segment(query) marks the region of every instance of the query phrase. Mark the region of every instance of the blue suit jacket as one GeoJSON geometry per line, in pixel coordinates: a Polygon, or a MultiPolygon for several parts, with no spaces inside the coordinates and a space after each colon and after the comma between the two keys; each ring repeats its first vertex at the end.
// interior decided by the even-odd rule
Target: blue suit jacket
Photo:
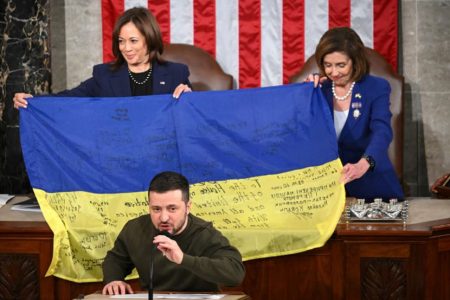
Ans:
{"type": "MultiPolygon", "coordinates": [[[[83,97],[124,97],[131,96],[130,80],[126,64],[123,64],[117,71],[111,71],[109,64],[100,64],[93,67],[93,76],[80,84],[80,85],[70,90],[66,90],[56,94],[58,96],[83,97]]],[[[180,83],[191,85],[188,78],[190,73],[186,65],[178,63],[168,62],[160,64],[155,61],[152,64],[153,94],[171,94],[180,83]]]]}
{"type": "MultiPolygon", "coordinates": [[[[404,195],[398,179],[388,155],[388,147],[392,140],[392,129],[390,123],[391,117],[389,96],[391,91],[389,83],[384,79],[366,74],[354,87],[348,117],[338,140],[339,155],[343,164],[358,162],[364,154],[371,156],[375,161],[375,167],[372,171],[368,171],[364,176],[347,184],[346,185],[347,196],[361,198],[396,198],[403,199],[404,195]]],[[[333,114],[333,98],[330,81],[326,81],[322,86],[322,90],[328,102],[332,116],[333,114]]]]}

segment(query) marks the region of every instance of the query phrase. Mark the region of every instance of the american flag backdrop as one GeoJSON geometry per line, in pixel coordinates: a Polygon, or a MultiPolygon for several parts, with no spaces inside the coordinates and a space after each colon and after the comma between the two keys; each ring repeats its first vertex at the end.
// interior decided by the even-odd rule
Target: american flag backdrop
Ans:
{"type": "Polygon", "coordinates": [[[165,43],[183,43],[192,44],[205,50],[214,56],[225,72],[231,74],[236,81],[237,88],[242,88],[279,85],[288,82],[290,76],[300,70],[307,58],[312,55],[321,36],[327,29],[339,26],[349,26],[356,30],[367,47],[373,48],[381,54],[397,69],[398,42],[398,0],[102,0],[102,18],[103,58],[105,62],[112,60],[111,37],[115,20],[124,10],[136,6],[148,7],[158,20],[165,43]]]}

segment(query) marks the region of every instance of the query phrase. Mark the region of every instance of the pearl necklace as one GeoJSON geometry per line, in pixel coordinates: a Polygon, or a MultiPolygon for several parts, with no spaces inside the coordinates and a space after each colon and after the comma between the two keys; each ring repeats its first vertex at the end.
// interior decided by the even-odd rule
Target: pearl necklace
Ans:
{"type": "Polygon", "coordinates": [[[333,95],[336,100],[343,101],[347,99],[350,94],[351,94],[355,84],[353,81],[350,88],[344,96],[337,96],[336,92],[335,91],[335,83],[336,82],[332,81],[332,91],[333,95]]]}
{"type": "Polygon", "coordinates": [[[139,85],[142,85],[147,82],[150,77],[152,73],[152,67],[149,67],[151,68],[147,71],[148,73],[144,80],[145,81],[139,82],[133,77],[133,76],[130,70],[128,68],[128,71],[129,75],[133,82],[139,85]]]}

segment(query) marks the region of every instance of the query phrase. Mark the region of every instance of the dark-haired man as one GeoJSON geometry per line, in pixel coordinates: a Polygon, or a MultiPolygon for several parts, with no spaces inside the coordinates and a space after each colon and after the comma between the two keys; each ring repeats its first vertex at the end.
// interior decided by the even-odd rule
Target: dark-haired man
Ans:
{"type": "Polygon", "coordinates": [[[218,291],[220,286],[235,286],[240,284],[245,276],[245,271],[239,251],[228,243],[229,242],[212,224],[190,214],[191,201],[189,199],[189,183],[183,175],[173,172],[164,172],[155,176],[151,181],[148,192],[150,213],[150,218],[146,215],[131,220],[126,223],[116,240],[113,249],[108,252],[103,263],[104,286],[102,294],[118,294],[133,293],[132,287],[123,280],[135,266],[139,274],[141,286],[145,288],[149,288],[150,274],[150,261],[153,257],[154,270],[153,281],[154,290],[177,291],[218,291]],[[159,250],[154,252],[153,247],[159,250]]]}

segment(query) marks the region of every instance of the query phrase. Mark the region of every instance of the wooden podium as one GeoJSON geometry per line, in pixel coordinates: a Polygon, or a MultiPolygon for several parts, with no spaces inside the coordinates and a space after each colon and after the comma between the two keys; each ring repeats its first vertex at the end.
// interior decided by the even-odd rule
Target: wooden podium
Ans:
{"type": "MultiPolygon", "coordinates": [[[[225,289],[225,293],[231,291],[241,291],[253,299],[281,299],[285,300],[312,299],[450,299],[450,200],[420,199],[410,199],[410,216],[407,224],[397,223],[339,223],[334,234],[323,247],[292,255],[254,260],[245,262],[246,276],[242,285],[234,289],[225,289]]],[[[79,284],[51,276],[45,277],[52,255],[53,234],[40,213],[11,211],[9,203],[0,209],[0,291],[0,295],[8,299],[74,299],[81,294],[87,295],[102,289],[102,283],[87,283],[79,284]]],[[[132,289],[139,290],[139,285],[134,280],[132,289]]],[[[13,204],[20,199],[12,199],[13,204]]]]}
{"type": "MultiPolygon", "coordinates": [[[[201,298],[199,297],[193,297],[201,294],[193,293],[163,293],[155,292],[155,296],[162,295],[171,296],[166,298],[155,297],[154,300],[161,299],[182,300],[191,299],[206,300],[210,299],[225,300],[250,300],[251,298],[246,295],[242,293],[231,293],[223,294],[222,293],[223,297],[217,298],[213,296],[218,296],[218,294],[209,294],[205,293],[204,296],[206,296],[201,298]],[[176,296],[180,295],[180,297],[176,296]]],[[[120,296],[115,296],[114,299],[148,299],[147,296],[148,294],[144,292],[140,292],[135,294],[120,296]]],[[[94,300],[98,300],[111,299],[109,296],[96,293],[88,295],[83,299],[94,300]]]]}

